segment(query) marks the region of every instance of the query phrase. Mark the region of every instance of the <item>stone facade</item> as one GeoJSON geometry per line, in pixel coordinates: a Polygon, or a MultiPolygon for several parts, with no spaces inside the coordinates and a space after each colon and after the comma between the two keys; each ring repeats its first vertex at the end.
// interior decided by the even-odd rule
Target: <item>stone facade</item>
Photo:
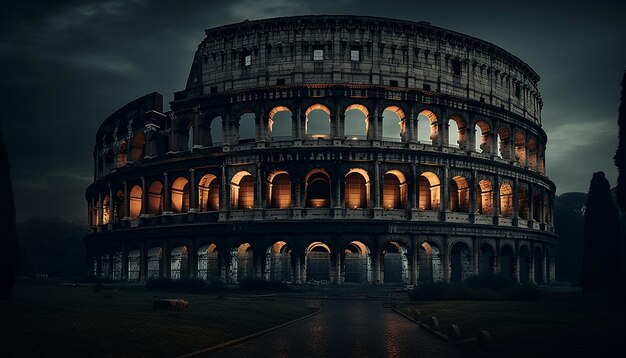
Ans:
{"type": "Polygon", "coordinates": [[[107,118],[98,130],[94,155],[94,182],[86,191],[92,232],[85,237],[91,273],[122,280],[144,280],[154,276],[189,277],[235,282],[245,276],[301,283],[315,281],[334,283],[416,283],[428,281],[460,281],[473,274],[500,272],[520,282],[552,282],[555,276],[552,204],[556,187],[545,175],[546,135],[541,126],[541,98],[537,89],[538,75],[520,59],[487,42],[427,24],[370,17],[336,16],[304,16],[245,22],[208,30],[195,55],[186,88],[176,93],[170,111],[164,112],[161,95],[153,93],[131,102],[107,118]]]}

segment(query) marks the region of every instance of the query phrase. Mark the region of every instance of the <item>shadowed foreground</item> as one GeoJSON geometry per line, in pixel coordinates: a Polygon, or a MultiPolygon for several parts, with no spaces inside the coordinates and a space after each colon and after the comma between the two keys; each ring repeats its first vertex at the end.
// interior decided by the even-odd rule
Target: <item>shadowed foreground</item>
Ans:
{"type": "Polygon", "coordinates": [[[239,345],[205,356],[218,357],[387,357],[465,357],[464,353],[440,340],[425,330],[383,306],[382,301],[352,300],[329,300],[323,302],[324,310],[319,314],[295,324],[256,338],[239,345]]]}

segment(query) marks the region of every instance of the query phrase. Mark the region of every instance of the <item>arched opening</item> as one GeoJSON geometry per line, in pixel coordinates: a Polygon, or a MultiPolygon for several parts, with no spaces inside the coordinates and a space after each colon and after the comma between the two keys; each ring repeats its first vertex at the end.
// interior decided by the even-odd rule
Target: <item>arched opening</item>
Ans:
{"type": "Polygon", "coordinates": [[[99,276],[103,278],[111,278],[111,258],[109,254],[105,254],[99,257],[99,276]]]}
{"type": "Polygon", "coordinates": [[[406,256],[407,249],[399,243],[394,241],[390,241],[383,247],[383,282],[386,284],[395,284],[406,283],[408,280],[408,260],[406,256]]]}
{"type": "Polygon", "coordinates": [[[513,248],[509,245],[504,245],[501,247],[500,258],[500,270],[501,276],[508,278],[512,281],[515,279],[515,257],[513,248]]]}
{"type": "Polygon", "coordinates": [[[121,144],[118,150],[117,161],[117,167],[121,167],[127,164],[127,157],[128,153],[127,142],[125,139],[121,144]]]}
{"type": "Polygon", "coordinates": [[[527,246],[522,246],[519,250],[519,275],[521,283],[526,283],[530,282],[530,254],[529,250],[527,246]]]}
{"type": "Polygon", "coordinates": [[[201,179],[198,185],[199,211],[218,211],[219,209],[220,192],[219,187],[219,182],[216,176],[212,174],[205,174],[201,179]]]}
{"type": "Polygon", "coordinates": [[[269,181],[269,199],[271,208],[275,208],[284,209],[291,207],[291,180],[290,175],[286,172],[278,172],[270,176],[269,181]]]}
{"type": "Polygon", "coordinates": [[[346,208],[354,209],[361,208],[368,208],[369,186],[369,178],[364,170],[360,169],[351,169],[345,178],[345,204],[346,208]]]}
{"type": "Polygon", "coordinates": [[[161,270],[162,250],[160,247],[155,247],[148,250],[147,263],[147,279],[155,278],[159,278],[161,274],[161,270]]]}
{"type": "Polygon", "coordinates": [[[134,162],[139,160],[143,158],[144,153],[145,137],[143,133],[136,133],[133,139],[131,148],[130,153],[130,159],[134,162]]]}
{"type": "Polygon", "coordinates": [[[154,215],[161,215],[163,211],[163,185],[158,181],[154,181],[150,186],[148,190],[148,213],[154,215]]]}
{"type": "Polygon", "coordinates": [[[520,132],[516,132],[514,137],[515,153],[515,158],[516,162],[524,166],[526,165],[526,143],[524,134],[520,132]]]}
{"type": "Polygon", "coordinates": [[[503,183],[500,187],[500,215],[506,217],[512,217],[513,198],[511,186],[507,183],[503,183]]]}
{"type": "Polygon", "coordinates": [[[330,283],[330,248],[325,244],[321,242],[313,242],[305,250],[306,255],[305,259],[306,263],[305,267],[306,267],[305,277],[307,282],[330,283]]]}
{"type": "Polygon", "coordinates": [[[425,172],[420,175],[419,180],[419,205],[420,209],[425,210],[439,210],[440,198],[440,183],[439,179],[435,173],[429,172],[425,172]]]}
{"type": "Polygon", "coordinates": [[[140,250],[136,249],[128,252],[128,281],[139,281],[140,277],[140,273],[141,257],[140,250]]]}
{"type": "Polygon", "coordinates": [[[306,207],[315,208],[326,208],[330,207],[330,179],[327,173],[321,169],[313,170],[307,175],[306,182],[306,207]]]}
{"type": "Polygon", "coordinates": [[[475,141],[474,150],[481,153],[491,153],[491,146],[490,137],[491,129],[489,125],[486,121],[482,120],[478,120],[475,125],[475,141]]]}
{"type": "Polygon", "coordinates": [[[245,113],[240,116],[239,120],[238,135],[239,143],[251,142],[255,140],[256,127],[255,123],[256,117],[254,113],[245,113]]]}
{"type": "Polygon", "coordinates": [[[538,148],[536,139],[532,136],[528,141],[528,166],[529,168],[534,170],[538,170],[538,148]]]}
{"type": "Polygon", "coordinates": [[[252,246],[248,243],[244,243],[231,250],[231,280],[234,282],[238,282],[243,279],[249,279],[254,278],[254,260],[252,246]]]}
{"type": "Polygon", "coordinates": [[[101,204],[100,200],[94,199],[93,213],[92,217],[93,221],[93,225],[101,225],[100,220],[99,214],[101,209],[101,204]]]}
{"type": "Polygon", "coordinates": [[[190,184],[188,180],[183,177],[178,177],[173,183],[171,189],[171,201],[172,211],[176,213],[185,213],[189,211],[190,205],[190,184]]]}
{"type": "Polygon", "coordinates": [[[478,212],[483,215],[493,215],[493,191],[491,181],[483,179],[484,180],[480,180],[478,187],[480,195],[477,199],[478,199],[478,212]]]}
{"type": "Polygon", "coordinates": [[[214,146],[218,146],[222,145],[224,141],[223,134],[223,125],[222,121],[223,121],[221,116],[217,116],[212,119],[210,123],[210,134],[213,147],[214,146]]]}
{"type": "Polygon", "coordinates": [[[461,282],[468,278],[471,274],[473,270],[472,267],[472,258],[469,246],[463,242],[457,242],[451,247],[450,268],[450,282],[461,282]]]}
{"type": "Polygon", "coordinates": [[[393,170],[386,172],[383,178],[383,208],[388,209],[402,209],[407,207],[407,184],[406,179],[403,173],[397,170],[393,170]]]}
{"type": "Polygon", "coordinates": [[[443,267],[439,247],[433,243],[427,242],[423,242],[419,249],[419,283],[440,282],[443,278],[443,267]]]}
{"type": "Polygon", "coordinates": [[[550,283],[552,282],[552,277],[553,277],[552,273],[553,269],[552,265],[550,249],[547,246],[545,252],[546,273],[545,277],[546,277],[545,283],[549,284],[550,283]]]}
{"type": "Polygon", "coordinates": [[[266,278],[270,281],[286,282],[291,281],[290,277],[291,275],[291,248],[283,241],[278,241],[272,245],[267,249],[266,266],[266,278]]]}
{"type": "Polygon", "coordinates": [[[404,112],[399,107],[395,106],[391,106],[386,108],[383,112],[382,121],[382,132],[383,140],[388,141],[394,141],[398,142],[402,141],[405,136],[405,121],[404,123],[405,116],[404,112]]]}
{"type": "Polygon", "coordinates": [[[187,149],[190,150],[192,149],[195,143],[194,142],[194,131],[193,122],[190,121],[187,125],[186,133],[187,139],[187,149]]]}
{"type": "Polygon", "coordinates": [[[252,209],[254,206],[254,183],[252,175],[244,170],[234,175],[231,181],[231,205],[233,209],[252,209]]]}
{"type": "Polygon", "coordinates": [[[518,200],[518,214],[520,218],[528,220],[529,218],[529,199],[528,190],[527,186],[523,185],[519,185],[518,200]]]}
{"type": "Polygon", "coordinates": [[[109,217],[110,211],[111,199],[107,194],[103,199],[102,212],[102,216],[103,220],[102,224],[106,225],[107,224],[108,224],[110,220],[110,215],[109,217]]]}
{"type": "Polygon", "coordinates": [[[129,202],[130,206],[129,211],[129,216],[134,219],[138,218],[141,213],[142,207],[142,188],[138,185],[134,185],[130,192],[129,202]]]}
{"type": "Polygon", "coordinates": [[[534,251],[534,281],[537,283],[543,284],[544,282],[543,261],[543,255],[542,251],[540,247],[536,247],[534,251]]]}
{"type": "Polygon", "coordinates": [[[456,176],[451,179],[450,186],[449,207],[451,211],[456,212],[469,212],[469,185],[467,180],[463,177],[459,176],[456,176]]]}
{"type": "Polygon", "coordinates": [[[282,106],[278,106],[269,111],[269,128],[271,135],[272,139],[276,141],[283,140],[292,140],[292,112],[286,107],[282,106]]]}
{"type": "Polygon", "coordinates": [[[533,190],[533,194],[531,202],[532,208],[533,208],[532,213],[532,219],[535,221],[540,221],[541,211],[542,210],[541,205],[540,198],[541,200],[541,192],[535,188],[535,190],[533,190]]]}
{"type": "Polygon", "coordinates": [[[497,133],[498,137],[497,144],[498,142],[498,148],[497,152],[500,157],[509,160],[511,151],[510,144],[510,133],[506,127],[499,128],[497,133]]]}
{"type": "Polygon", "coordinates": [[[188,250],[187,246],[179,246],[172,249],[170,257],[170,278],[176,280],[188,277],[188,250]]]}
{"type": "Polygon", "coordinates": [[[326,106],[319,104],[315,104],[308,108],[305,114],[306,118],[305,128],[305,132],[308,138],[315,139],[330,139],[330,110],[326,106]]]}
{"type": "Polygon", "coordinates": [[[549,196],[547,192],[544,195],[543,209],[544,213],[544,222],[548,224],[552,224],[551,211],[551,197],[549,196]]]}
{"type": "Polygon", "coordinates": [[[465,149],[464,145],[465,139],[465,131],[466,127],[465,122],[462,117],[456,115],[452,115],[448,121],[448,146],[453,147],[465,149]]]}
{"type": "Polygon", "coordinates": [[[122,278],[122,265],[123,255],[121,251],[117,251],[112,254],[111,258],[112,270],[112,277],[111,275],[112,280],[116,281],[120,281],[122,278]]]}
{"type": "Polygon", "coordinates": [[[346,138],[354,140],[361,139],[367,139],[367,133],[369,129],[369,113],[366,107],[362,105],[358,104],[353,104],[346,109],[345,114],[344,133],[346,138]]]}
{"type": "Polygon", "coordinates": [[[114,216],[115,220],[120,221],[124,218],[124,192],[120,190],[118,190],[115,195],[114,204],[114,216]]]}
{"type": "Polygon", "coordinates": [[[492,246],[488,244],[484,244],[480,247],[479,254],[479,275],[486,275],[493,274],[495,271],[494,267],[495,263],[494,256],[494,251],[492,246]]]}
{"type": "Polygon", "coordinates": [[[371,282],[371,262],[370,251],[366,245],[359,241],[351,241],[346,247],[344,253],[345,254],[344,259],[345,266],[344,275],[344,281],[348,283],[357,283],[362,284],[371,282]]]}
{"type": "Polygon", "coordinates": [[[418,118],[418,141],[423,144],[436,145],[438,141],[438,130],[437,126],[438,120],[435,114],[431,111],[427,110],[424,110],[419,113],[418,118]]]}
{"type": "Polygon", "coordinates": [[[203,245],[198,249],[197,254],[197,274],[199,279],[210,281],[220,281],[219,253],[215,244],[212,243],[203,245]]]}

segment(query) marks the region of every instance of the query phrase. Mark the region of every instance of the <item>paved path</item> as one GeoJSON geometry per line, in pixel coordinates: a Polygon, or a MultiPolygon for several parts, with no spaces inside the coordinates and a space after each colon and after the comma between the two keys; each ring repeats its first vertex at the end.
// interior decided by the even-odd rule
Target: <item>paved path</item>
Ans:
{"type": "Polygon", "coordinates": [[[468,355],[447,344],[424,329],[384,307],[382,301],[352,300],[325,300],[323,312],[293,325],[266,334],[243,343],[209,355],[211,357],[295,357],[299,358],[310,357],[464,357],[468,355]]]}

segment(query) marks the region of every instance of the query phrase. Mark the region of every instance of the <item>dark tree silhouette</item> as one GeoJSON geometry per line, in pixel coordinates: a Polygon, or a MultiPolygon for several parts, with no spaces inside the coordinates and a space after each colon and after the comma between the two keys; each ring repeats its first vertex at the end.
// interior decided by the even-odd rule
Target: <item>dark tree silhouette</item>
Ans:
{"type": "Polygon", "coordinates": [[[618,168],[618,175],[617,194],[619,207],[623,210],[626,210],[626,73],[625,71],[622,81],[621,99],[618,116],[618,124],[619,128],[618,137],[619,138],[618,147],[614,159],[615,164],[618,168]]]}
{"type": "Polygon", "coordinates": [[[582,283],[584,289],[589,291],[609,289],[616,284],[619,276],[620,259],[619,248],[619,231],[618,212],[614,205],[610,191],[610,185],[603,172],[597,172],[593,174],[588,194],[585,215],[585,239],[583,261],[582,283]]]}
{"type": "Polygon", "coordinates": [[[15,207],[10,175],[10,168],[8,158],[3,139],[2,127],[0,125],[0,245],[0,299],[9,299],[14,288],[17,257],[17,241],[15,215],[15,207]]]}
{"type": "Polygon", "coordinates": [[[554,220],[556,232],[559,237],[557,241],[556,252],[556,261],[558,265],[556,272],[556,277],[557,281],[566,281],[578,284],[581,282],[581,272],[584,248],[584,235],[585,207],[587,199],[587,193],[569,192],[557,196],[554,201],[554,220]]]}

